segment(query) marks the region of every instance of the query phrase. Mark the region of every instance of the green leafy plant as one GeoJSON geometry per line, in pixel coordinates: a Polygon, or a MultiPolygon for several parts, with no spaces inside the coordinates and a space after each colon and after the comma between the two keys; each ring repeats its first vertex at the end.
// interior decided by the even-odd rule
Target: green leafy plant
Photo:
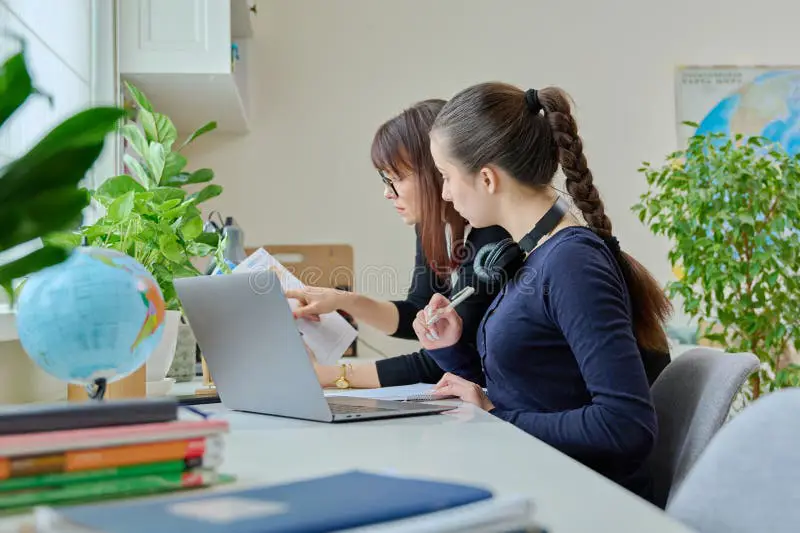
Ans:
{"type": "Polygon", "coordinates": [[[763,392],[800,384],[800,366],[782,363],[787,348],[800,346],[800,189],[800,157],[791,155],[765,138],[710,134],[692,136],[686,150],[671,153],[660,168],[645,162],[640,170],[646,177],[649,189],[633,209],[654,234],[668,237],[673,245],[668,260],[684,274],[667,286],[671,297],[680,297],[684,311],[701,325],[700,336],[723,346],[729,352],[750,351],[762,360],[761,370],[751,378],[750,393],[754,399],[763,392]]]}
{"type": "Polygon", "coordinates": [[[209,256],[218,250],[220,237],[215,232],[203,232],[203,223],[198,205],[220,194],[223,188],[218,185],[209,184],[192,193],[188,192],[188,186],[206,183],[214,178],[213,170],[205,168],[191,172],[184,171],[188,160],[179,152],[199,136],[212,130],[217,126],[212,121],[189,136],[177,150],[173,149],[177,140],[177,129],[168,117],[155,111],[151,103],[140,90],[130,84],[126,84],[135,105],[135,119],[129,121],[121,127],[121,132],[132,151],[124,155],[123,160],[130,173],[108,179],[91,195],[104,209],[106,213],[93,224],[81,228],[80,235],[66,238],[74,246],[76,238],[83,237],[87,245],[114,249],[132,256],[154,275],[163,293],[168,309],[179,310],[180,306],[173,284],[174,278],[201,275],[192,262],[192,258],[209,256]]]}
{"type": "MultiPolygon", "coordinates": [[[[93,107],[75,114],[56,126],[29,151],[0,169],[0,252],[43,237],[54,231],[60,231],[80,224],[83,210],[90,204],[89,192],[79,185],[102,152],[107,135],[114,130],[125,113],[125,109],[113,107],[93,107]]],[[[27,67],[25,42],[20,39],[21,51],[8,58],[0,67],[0,129],[31,97],[44,96],[35,87],[27,67]]],[[[66,259],[68,251],[59,246],[45,245],[22,257],[0,267],[0,283],[13,304],[15,297],[13,282],[66,259]]]]}

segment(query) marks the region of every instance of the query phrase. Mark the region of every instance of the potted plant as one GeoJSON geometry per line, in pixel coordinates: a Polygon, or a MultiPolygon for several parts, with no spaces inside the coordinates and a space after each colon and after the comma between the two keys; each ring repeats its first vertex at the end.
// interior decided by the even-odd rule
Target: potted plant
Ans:
{"type": "Polygon", "coordinates": [[[671,241],[670,262],[681,273],[678,279],[668,284],[670,296],[680,298],[684,311],[700,324],[700,336],[732,352],[752,352],[762,361],[761,370],[752,376],[745,398],[755,399],[762,393],[788,386],[800,386],[800,366],[790,361],[787,354],[800,346],[800,201],[800,157],[791,155],[780,146],[764,138],[709,134],[692,136],[686,149],[670,154],[663,165],[655,167],[645,162],[640,170],[646,177],[648,189],[633,209],[654,234],[668,237],[671,241]]]}
{"type": "Polygon", "coordinates": [[[194,376],[194,336],[179,333],[182,321],[181,307],[173,285],[174,278],[202,275],[193,263],[193,259],[216,254],[221,236],[213,232],[204,232],[199,204],[220,194],[223,188],[215,184],[206,184],[214,178],[213,170],[205,168],[190,172],[185,171],[187,160],[180,151],[201,135],[214,129],[217,125],[212,122],[197,130],[176,148],[177,132],[173,123],[166,115],[156,112],[147,97],[133,85],[125,83],[134,107],[132,118],[120,128],[128,149],[122,158],[128,173],[110,178],[92,193],[92,198],[102,207],[104,214],[93,223],[82,227],[78,234],[68,237],[74,246],[81,237],[86,245],[114,249],[132,256],[156,277],[166,303],[167,314],[161,343],[150,357],[147,364],[147,381],[154,384],[163,380],[172,364],[177,348],[192,353],[192,360],[185,363],[191,368],[182,372],[184,380],[194,376]],[[205,183],[199,190],[189,193],[188,187],[205,183]],[[189,346],[177,346],[179,335],[189,346]]]}
{"type": "MultiPolygon", "coordinates": [[[[5,251],[56,232],[80,225],[83,209],[89,205],[89,193],[79,185],[102,151],[107,135],[114,130],[125,113],[124,109],[113,107],[92,107],[71,116],[57,125],[30,150],[4,166],[0,171],[0,251],[5,251]]],[[[33,96],[45,96],[35,88],[27,67],[24,41],[19,40],[21,51],[6,59],[0,67],[0,129],[33,96]]],[[[6,264],[0,265],[0,283],[13,304],[15,299],[14,282],[42,269],[59,263],[66,259],[68,252],[59,246],[45,245],[6,264]]]]}

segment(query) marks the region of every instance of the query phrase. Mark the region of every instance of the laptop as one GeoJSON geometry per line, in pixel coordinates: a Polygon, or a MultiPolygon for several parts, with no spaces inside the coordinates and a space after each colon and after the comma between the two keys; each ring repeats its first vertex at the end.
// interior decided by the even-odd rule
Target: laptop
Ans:
{"type": "Polygon", "coordinates": [[[436,414],[450,410],[454,406],[339,396],[326,398],[305,348],[277,274],[271,271],[258,271],[258,283],[254,283],[253,274],[248,272],[174,279],[174,286],[214,381],[221,403],[228,409],[323,422],[341,422],[436,414]]]}

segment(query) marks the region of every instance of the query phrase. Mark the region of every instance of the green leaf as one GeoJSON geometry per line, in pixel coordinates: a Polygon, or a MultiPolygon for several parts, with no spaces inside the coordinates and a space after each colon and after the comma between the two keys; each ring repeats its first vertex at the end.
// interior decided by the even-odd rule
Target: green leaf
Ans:
{"type": "Polygon", "coordinates": [[[221,194],[223,189],[220,185],[208,185],[198,192],[193,194],[189,196],[189,200],[193,201],[196,204],[198,204],[206,201],[221,194]]]}
{"type": "Polygon", "coordinates": [[[178,198],[174,198],[164,202],[161,204],[156,206],[156,212],[164,212],[172,209],[177,206],[181,204],[182,199],[178,198]]]}
{"type": "Polygon", "coordinates": [[[181,173],[171,177],[164,183],[161,185],[180,186],[190,184],[197,184],[211,181],[214,177],[214,173],[211,169],[203,168],[205,169],[200,169],[190,174],[186,173],[181,173]]]}
{"type": "Polygon", "coordinates": [[[75,226],[80,223],[81,213],[89,203],[89,196],[88,191],[67,186],[57,189],[43,190],[35,197],[19,203],[3,206],[0,210],[0,227],[5,228],[0,234],[0,250],[6,250],[56,231],[60,231],[75,226]]]}
{"type": "Polygon", "coordinates": [[[149,152],[148,161],[153,187],[159,184],[165,168],[166,159],[164,148],[159,142],[151,142],[149,146],[149,152]]]}
{"type": "Polygon", "coordinates": [[[221,239],[220,235],[214,232],[203,232],[194,240],[199,243],[203,243],[216,248],[220,245],[220,241],[221,239]]]}
{"type": "Polygon", "coordinates": [[[152,105],[146,97],[144,93],[135,86],[126,80],[124,83],[129,93],[134,100],[139,106],[140,108],[152,113],[153,109],[152,105]]]}
{"type": "Polygon", "coordinates": [[[43,269],[63,262],[68,256],[69,252],[63,248],[54,246],[44,246],[19,259],[1,266],[0,267],[0,286],[7,287],[12,286],[13,281],[24,277],[39,271],[43,269]]]}
{"type": "Polygon", "coordinates": [[[134,206],[134,191],[130,191],[115,199],[111,204],[108,210],[107,219],[114,221],[124,221],[131,213],[134,206]]]}
{"type": "Polygon", "coordinates": [[[24,50],[10,57],[4,62],[0,71],[0,128],[12,116],[35,91],[27,68],[24,50]]]}
{"type": "Polygon", "coordinates": [[[188,245],[187,249],[190,254],[195,257],[205,257],[215,252],[215,247],[209,245],[204,243],[192,242],[188,245]]]}
{"type": "Polygon", "coordinates": [[[203,228],[203,222],[200,216],[194,216],[188,218],[184,220],[181,226],[181,230],[185,238],[189,240],[193,240],[199,236],[202,232],[203,228]]]}
{"type": "Polygon", "coordinates": [[[109,198],[117,198],[120,196],[129,192],[139,193],[143,193],[145,190],[141,184],[128,175],[119,175],[104,181],[98,189],[96,193],[109,198]]]}
{"type": "Polygon", "coordinates": [[[139,109],[138,119],[142,126],[145,134],[146,140],[149,143],[158,141],[159,136],[154,113],[146,109],[139,109]]]}
{"type": "Polygon", "coordinates": [[[200,136],[213,130],[217,128],[217,122],[213,121],[206,124],[198,129],[189,136],[183,144],[179,147],[178,151],[180,151],[200,136]]]}
{"type": "Polygon", "coordinates": [[[186,192],[181,189],[170,187],[158,187],[151,190],[153,194],[153,201],[157,206],[173,199],[178,199],[183,201],[186,196],[186,192]]]}
{"type": "Polygon", "coordinates": [[[173,235],[162,235],[159,239],[159,248],[162,254],[171,261],[179,262],[184,258],[183,254],[183,250],[173,235]]]}
{"type": "Polygon", "coordinates": [[[146,159],[149,154],[148,144],[143,133],[137,124],[133,123],[129,123],[122,126],[120,129],[123,136],[131,145],[139,156],[146,159]]]}
{"type": "Polygon", "coordinates": [[[172,121],[167,116],[160,113],[155,113],[154,117],[157,131],[157,139],[159,143],[161,143],[166,151],[170,151],[174,143],[177,139],[177,131],[172,121]]]}
{"type": "Polygon", "coordinates": [[[159,185],[172,185],[171,180],[183,170],[187,163],[187,158],[176,152],[168,152],[166,156],[165,164],[163,172],[160,177],[159,185]]]}
{"type": "Polygon", "coordinates": [[[70,117],[53,129],[26,154],[1,169],[0,206],[13,198],[13,202],[22,202],[46,189],[68,185],[77,185],[85,176],[101,153],[108,133],[113,130],[124,113],[122,109],[102,107],[85,110],[70,117]]]}
{"type": "Polygon", "coordinates": [[[130,170],[132,175],[142,184],[149,186],[152,184],[152,178],[139,161],[129,154],[123,154],[123,164],[130,170]]]}
{"type": "Polygon", "coordinates": [[[82,239],[82,235],[79,233],[58,231],[58,232],[50,233],[42,238],[43,245],[59,247],[69,250],[81,246],[82,239]]]}

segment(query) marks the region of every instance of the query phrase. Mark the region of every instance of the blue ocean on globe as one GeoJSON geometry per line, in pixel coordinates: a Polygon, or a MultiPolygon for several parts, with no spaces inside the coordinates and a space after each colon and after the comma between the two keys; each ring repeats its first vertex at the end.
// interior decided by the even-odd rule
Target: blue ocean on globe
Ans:
{"type": "Polygon", "coordinates": [[[111,382],[124,378],[142,366],[161,340],[164,328],[165,304],[160,288],[151,274],[130,256],[112,250],[84,247],[75,249],[66,261],[38,272],[30,277],[22,288],[17,309],[17,324],[20,341],[25,351],[43,370],[59,379],[72,383],[87,385],[101,377],[111,382]]]}
{"type": "Polygon", "coordinates": [[[800,153],[800,74],[796,71],[773,71],[761,75],[741,87],[734,93],[718,102],[701,121],[695,133],[699,135],[710,133],[721,133],[729,136],[736,133],[740,133],[746,136],[762,136],[781,145],[791,156],[800,153]]]}

